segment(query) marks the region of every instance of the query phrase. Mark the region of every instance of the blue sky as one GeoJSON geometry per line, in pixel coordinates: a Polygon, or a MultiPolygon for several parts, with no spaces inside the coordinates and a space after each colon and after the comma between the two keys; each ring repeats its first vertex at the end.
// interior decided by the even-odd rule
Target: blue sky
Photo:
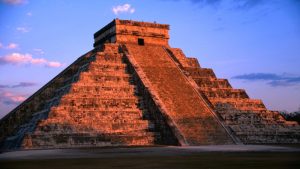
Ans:
{"type": "Polygon", "coordinates": [[[0,0],[0,117],[2,117],[41,87],[81,55],[92,49],[93,41],[93,34],[115,18],[163,23],[170,24],[170,46],[181,48],[187,56],[197,57],[202,67],[213,68],[217,76],[221,78],[228,78],[234,88],[245,88],[251,98],[262,99],[269,109],[295,111],[300,105],[300,0],[156,0],[131,0],[123,1],[113,0],[109,1],[85,0],[0,0]]]}

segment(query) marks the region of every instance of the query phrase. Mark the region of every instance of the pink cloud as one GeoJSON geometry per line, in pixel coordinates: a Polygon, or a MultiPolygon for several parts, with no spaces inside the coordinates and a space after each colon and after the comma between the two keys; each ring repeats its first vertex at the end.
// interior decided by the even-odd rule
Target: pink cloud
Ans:
{"type": "Polygon", "coordinates": [[[14,49],[18,48],[18,44],[15,43],[11,43],[5,48],[10,49],[14,49]]]}
{"type": "Polygon", "coordinates": [[[55,62],[51,61],[52,62],[48,62],[46,65],[46,66],[51,67],[59,67],[63,66],[63,64],[59,62],[55,62]]]}
{"type": "Polygon", "coordinates": [[[23,64],[40,65],[43,65],[47,67],[61,67],[63,64],[59,62],[53,61],[48,61],[47,59],[41,58],[33,58],[31,54],[26,53],[26,54],[17,53],[14,53],[7,55],[3,57],[0,57],[0,65],[3,64],[10,64],[14,65],[23,64]]]}
{"type": "Polygon", "coordinates": [[[24,95],[15,94],[11,92],[6,91],[2,91],[1,93],[0,91],[0,102],[1,102],[8,105],[11,104],[17,104],[27,99],[26,98],[24,95]]]}
{"type": "Polygon", "coordinates": [[[19,45],[15,43],[9,43],[7,46],[2,44],[1,42],[0,44],[0,48],[7,49],[14,49],[18,48],[19,45]]]}

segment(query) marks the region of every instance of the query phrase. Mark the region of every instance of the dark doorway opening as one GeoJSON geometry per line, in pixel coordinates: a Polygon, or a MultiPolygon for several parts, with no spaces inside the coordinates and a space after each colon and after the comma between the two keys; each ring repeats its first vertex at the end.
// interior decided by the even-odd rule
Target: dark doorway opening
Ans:
{"type": "Polygon", "coordinates": [[[138,38],[138,45],[144,46],[144,39],[140,38],[138,38]]]}

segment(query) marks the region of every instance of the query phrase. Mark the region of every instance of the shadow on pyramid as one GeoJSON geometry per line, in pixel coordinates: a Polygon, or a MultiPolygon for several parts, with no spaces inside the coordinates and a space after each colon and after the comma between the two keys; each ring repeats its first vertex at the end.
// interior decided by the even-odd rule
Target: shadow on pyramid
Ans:
{"type": "Polygon", "coordinates": [[[94,49],[80,57],[68,67],[25,101],[3,118],[0,122],[0,132],[1,150],[60,148],[85,147],[176,145],[181,146],[227,144],[283,144],[300,143],[300,128],[297,122],[287,121],[276,111],[267,110],[261,100],[250,99],[243,89],[233,89],[227,80],[217,78],[212,69],[202,68],[196,58],[187,58],[180,49],[170,47],[168,43],[169,37],[169,25],[116,19],[94,34],[95,42],[94,49]]]}

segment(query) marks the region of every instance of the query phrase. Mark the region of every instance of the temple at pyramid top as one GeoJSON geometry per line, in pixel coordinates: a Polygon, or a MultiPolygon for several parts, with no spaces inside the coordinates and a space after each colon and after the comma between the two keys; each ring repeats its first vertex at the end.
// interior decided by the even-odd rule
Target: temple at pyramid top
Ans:
{"type": "Polygon", "coordinates": [[[169,35],[168,33],[169,29],[169,25],[165,24],[152,23],[148,22],[141,22],[129,20],[123,20],[115,19],[104,27],[98,31],[94,34],[94,47],[98,47],[100,45],[104,43],[135,43],[141,45],[149,44],[164,45],[168,45],[169,35]]]}

